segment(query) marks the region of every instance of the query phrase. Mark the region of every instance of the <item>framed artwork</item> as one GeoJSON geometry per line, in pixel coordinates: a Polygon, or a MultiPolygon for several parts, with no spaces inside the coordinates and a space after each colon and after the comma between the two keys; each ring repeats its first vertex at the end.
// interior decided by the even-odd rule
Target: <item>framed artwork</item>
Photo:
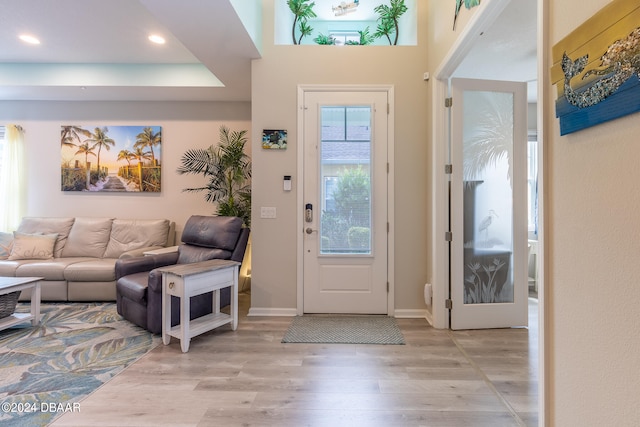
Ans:
{"type": "Polygon", "coordinates": [[[262,139],[262,149],[287,149],[287,130],[263,130],[262,139]]]}
{"type": "Polygon", "coordinates": [[[161,126],[90,126],[62,125],[61,130],[61,191],[108,192],[161,192],[161,126]]]}
{"type": "Polygon", "coordinates": [[[561,135],[568,134],[640,111],[640,3],[636,0],[614,0],[553,47],[553,65],[551,69],[551,81],[557,86],[556,115],[559,119],[561,135]]]}

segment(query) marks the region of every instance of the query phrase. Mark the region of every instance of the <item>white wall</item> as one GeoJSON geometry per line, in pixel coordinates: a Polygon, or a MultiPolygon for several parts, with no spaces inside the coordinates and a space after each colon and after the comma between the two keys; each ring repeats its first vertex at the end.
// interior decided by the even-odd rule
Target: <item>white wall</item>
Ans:
{"type": "Polygon", "coordinates": [[[205,185],[205,179],[200,176],[180,176],[175,172],[185,150],[192,148],[204,148],[219,142],[219,126],[224,125],[233,130],[247,129],[251,140],[251,123],[250,103],[158,102],[70,102],[0,101],[0,123],[15,123],[24,126],[27,163],[27,216],[99,216],[125,218],[166,218],[176,222],[179,237],[186,221],[193,214],[209,215],[215,213],[215,206],[204,201],[204,194],[184,193],[181,189],[205,185]],[[60,126],[71,125],[162,125],[162,193],[110,193],[62,192],[60,180],[60,126]]]}
{"type": "MultiPolygon", "coordinates": [[[[549,310],[547,337],[549,364],[549,407],[553,426],[637,426],[640,421],[640,332],[640,289],[637,260],[640,255],[640,194],[638,190],[640,147],[640,114],[636,113],[623,118],[561,137],[557,120],[554,115],[555,88],[547,83],[544,88],[549,97],[545,105],[546,151],[546,186],[546,282],[549,310]]],[[[545,46],[547,59],[551,62],[551,47],[610,2],[606,0],[549,1],[549,44],[545,46]]]]}
{"type": "MultiPolygon", "coordinates": [[[[427,47],[423,41],[414,46],[292,46],[274,45],[274,0],[265,0],[263,4],[264,17],[263,58],[252,62],[252,107],[253,143],[253,183],[252,308],[296,308],[297,274],[296,258],[298,230],[295,223],[304,203],[297,199],[297,188],[301,179],[297,174],[297,119],[297,84],[366,84],[395,85],[395,222],[391,225],[395,233],[395,309],[424,310],[423,286],[428,277],[429,261],[429,236],[427,231],[430,217],[428,176],[430,171],[426,121],[428,115],[427,82],[422,81],[426,66],[427,47]],[[262,150],[258,136],[264,129],[288,129],[289,145],[286,151],[262,150]],[[277,207],[277,219],[259,219],[260,206],[277,207]],[[293,192],[282,192],[282,175],[293,175],[293,192]]],[[[420,3],[418,11],[419,28],[426,32],[426,10],[420,3]]]]}

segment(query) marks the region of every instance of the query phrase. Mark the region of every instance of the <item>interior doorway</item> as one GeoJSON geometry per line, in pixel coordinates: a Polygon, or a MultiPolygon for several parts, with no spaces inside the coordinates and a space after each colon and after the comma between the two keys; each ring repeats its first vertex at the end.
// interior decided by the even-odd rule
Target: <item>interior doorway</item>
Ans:
{"type": "MultiPolygon", "coordinates": [[[[539,413],[540,425],[544,425],[546,418],[545,389],[545,355],[544,246],[544,155],[544,134],[542,114],[538,114],[544,104],[545,91],[538,88],[538,79],[542,82],[546,67],[546,59],[538,45],[543,46],[548,34],[541,23],[546,11],[546,2],[540,0],[529,2],[518,2],[510,0],[495,0],[483,4],[474,14],[434,74],[435,78],[433,96],[434,149],[433,154],[434,213],[433,236],[444,236],[449,226],[448,206],[449,178],[444,172],[443,165],[450,164],[451,155],[446,144],[439,143],[449,140],[449,116],[444,100],[450,96],[449,82],[452,77],[487,78],[482,72],[487,72],[495,79],[507,80],[500,74],[506,70],[513,73],[518,70],[517,59],[525,55],[524,51],[508,45],[525,33],[529,33],[532,39],[530,55],[526,55],[531,61],[524,68],[534,77],[514,79],[529,82],[529,94],[535,96],[531,119],[535,128],[537,159],[537,221],[536,225],[537,275],[535,284],[538,298],[537,310],[531,310],[538,314],[537,318],[529,318],[530,332],[537,333],[538,351],[539,413]],[[490,61],[489,49],[498,47],[505,49],[500,60],[490,61]],[[492,30],[503,31],[502,41],[497,44],[488,36],[492,30]],[[516,19],[509,20],[508,13],[515,13],[517,18],[528,18],[527,27],[516,19]],[[471,74],[461,74],[463,62],[471,74]],[[519,26],[515,31],[504,30],[514,24],[519,26]],[[524,7],[532,7],[526,11],[524,7]],[[504,22],[507,26],[500,25],[504,22]]],[[[444,239],[434,238],[432,255],[433,265],[433,325],[439,328],[450,328],[448,305],[450,276],[448,268],[450,260],[449,243],[444,239]]]]}

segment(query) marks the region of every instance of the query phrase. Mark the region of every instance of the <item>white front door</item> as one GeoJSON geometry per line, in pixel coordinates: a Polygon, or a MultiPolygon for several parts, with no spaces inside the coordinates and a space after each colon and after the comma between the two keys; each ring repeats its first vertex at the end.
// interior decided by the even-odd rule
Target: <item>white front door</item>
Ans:
{"type": "Polygon", "coordinates": [[[528,321],[528,284],[526,268],[527,246],[527,199],[526,176],[527,143],[526,120],[526,83],[479,80],[452,79],[452,123],[451,229],[452,233],[451,272],[451,329],[470,329],[526,326],[528,321]]]}
{"type": "Polygon", "coordinates": [[[303,202],[300,207],[304,212],[303,228],[298,231],[303,234],[303,313],[335,313],[386,314],[388,310],[387,241],[388,121],[388,91],[372,92],[339,92],[305,91],[303,121],[303,202]]]}

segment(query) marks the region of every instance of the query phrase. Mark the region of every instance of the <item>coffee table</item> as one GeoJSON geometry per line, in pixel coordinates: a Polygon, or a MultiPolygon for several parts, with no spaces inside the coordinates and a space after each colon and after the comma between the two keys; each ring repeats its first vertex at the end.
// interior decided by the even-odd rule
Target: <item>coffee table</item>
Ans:
{"type": "Polygon", "coordinates": [[[186,264],[177,264],[157,269],[162,275],[162,338],[165,345],[169,344],[172,336],[180,339],[182,352],[188,351],[191,338],[220,326],[230,323],[232,330],[236,330],[238,321],[238,277],[240,262],[216,259],[202,262],[186,264]],[[190,320],[190,297],[206,293],[213,290],[213,313],[190,320]],[[220,313],[220,289],[231,287],[230,314],[220,313]],[[171,295],[180,298],[180,324],[171,328],[171,295]]]}
{"type": "Polygon", "coordinates": [[[19,291],[32,288],[31,299],[31,309],[30,313],[14,313],[11,315],[0,319],[0,331],[13,326],[30,320],[34,327],[40,322],[40,308],[41,290],[40,281],[43,277],[0,277],[0,294],[7,294],[15,291],[19,291]]]}

